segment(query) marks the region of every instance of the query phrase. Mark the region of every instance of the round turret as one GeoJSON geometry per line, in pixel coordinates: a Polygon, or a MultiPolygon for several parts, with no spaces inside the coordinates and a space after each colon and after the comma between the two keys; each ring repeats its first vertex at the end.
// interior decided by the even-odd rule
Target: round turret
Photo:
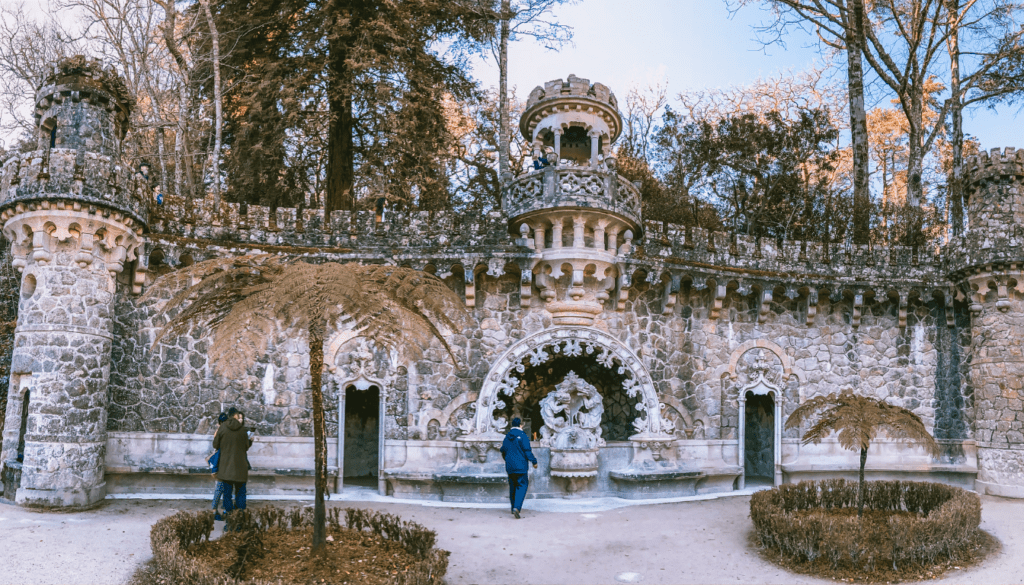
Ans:
{"type": "Polygon", "coordinates": [[[1005,149],[993,149],[989,152],[982,152],[968,159],[965,164],[967,171],[967,184],[965,205],[968,219],[968,238],[980,240],[1006,238],[1014,235],[1014,226],[1024,225],[1024,191],[1020,187],[1021,179],[1024,179],[1024,151],[1009,147],[1005,149]]]}
{"type": "Polygon", "coordinates": [[[533,166],[529,172],[506,183],[502,199],[503,208],[508,215],[510,232],[537,252],[531,266],[534,282],[522,285],[521,302],[529,304],[535,284],[556,325],[589,325],[611,299],[619,279],[625,277],[617,263],[632,251],[632,241],[642,236],[641,201],[637,187],[616,173],[615,158],[610,156],[612,144],[621,132],[622,124],[615,97],[606,86],[570,74],[567,82],[555,80],[531,91],[520,125],[523,135],[533,143],[533,166]]]}
{"type": "Polygon", "coordinates": [[[547,82],[543,87],[538,86],[529,95],[526,110],[521,117],[520,128],[523,136],[534,145],[535,156],[539,158],[541,149],[547,147],[554,151],[556,163],[564,159],[579,164],[597,165],[599,155],[606,155],[622,130],[622,120],[617,109],[617,100],[608,87],[570,74],[567,82],[560,79],[547,82]]]}
{"type": "Polygon", "coordinates": [[[53,68],[37,95],[34,115],[37,123],[36,150],[6,161],[0,175],[0,211],[8,220],[15,205],[48,201],[59,206],[65,203],[99,207],[126,217],[129,227],[143,227],[147,220],[147,201],[149,194],[145,181],[133,171],[120,167],[122,143],[129,129],[129,117],[134,104],[124,82],[116,72],[82,56],[76,56],[62,61],[53,68]]]}
{"type": "Polygon", "coordinates": [[[20,410],[7,424],[25,422],[24,447],[6,440],[0,450],[2,464],[22,471],[14,501],[22,505],[52,507],[91,506],[105,497],[106,408],[115,297],[119,286],[138,291],[145,274],[142,266],[135,266],[146,215],[148,190],[145,180],[120,171],[121,144],[127,132],[132,101],[122,80],[114,72],[80,56],[59,62],[37,96],[38,150],[6,162],[0,182],[0,219],[5,237],[11,242],[12,265],[23,274],[12,363],[18,378],[12,385],[20,410]]]}

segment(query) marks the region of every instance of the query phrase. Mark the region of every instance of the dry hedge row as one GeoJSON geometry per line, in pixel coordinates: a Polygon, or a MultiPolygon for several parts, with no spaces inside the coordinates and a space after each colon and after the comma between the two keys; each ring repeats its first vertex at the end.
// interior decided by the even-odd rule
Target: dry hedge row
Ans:
{"type": "Polygon", "coordinates": [[[779,551],[796,562],[811,562],[824,558],[833,569],[844,568],[872,571],[879,567],[891,565],[894,570],[911,566],[928,566],[943,560],[956,560],[979,536],[981,505],[979,496],[956,487],[932,483],[900,481],[872,481],[865,484],[865,521],[852,514],[837,513],[842,508],[856,508],[858,483],[841,479],[830,479],[783,486],[755,493],[751,499],[751,516],[760,545],[779,551]],[[910,513],[890,515],[884,522],[867,522],[869,510],[910,513]]]}
{"type": "MultiPolygon", "coordinates": [[[[359,509],[328,508],[327,513],[327,524],[330,531],[339,531],[342,527],[371,532],[389,540],[399,542],[406,550],[421,559],[406,572],[391,577],[393,585],[442,585],[448,564],[448,552],[434,548],[436,533],[416,523],[403,521],[395,515],[359,509]]],[[[151,542],[156,568],[170,579],[172,585],[237,585],[244,583],[217,569],[199,562],[187,552],[188,547],[209,539],[214,527],[214,515],[213,511],[183,512],[159,520],[151,529],[151,542]]],[[[282,509],[270,506],[233,512],[226,521],[228,529],[241,531],[243,535],[237,553],[236,572],[242,563],[259,555],[263,534],[272,527],[287,530],[311,527],[314,513],[311,508],[282,509]]],[[[243,582],[251,585],[271,585],[255,580],[243,582]]]]}

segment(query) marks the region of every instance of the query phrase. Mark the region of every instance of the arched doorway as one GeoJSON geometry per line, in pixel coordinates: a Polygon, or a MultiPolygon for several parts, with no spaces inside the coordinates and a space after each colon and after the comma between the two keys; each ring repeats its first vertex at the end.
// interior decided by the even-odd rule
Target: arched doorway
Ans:
{"type": "Polygon", "coordinates": [[[747,487],[774,484],[775,466],[775,405],[772,393],[757,395],[747,391],[744,422],[744,472],[747,487]]]}
{"type": "Polygon", "coordinates": [[[382,393],[379,385],[365,382],[357,382],[343,385],[339,398],[339,424],[338,433],[339,473],[340,479],[338,489],[345,485],[367,487],[377,489],[379,485],[381,464],[383,459],[382,422],[382,393]]]}
{"type": "Polygon", "coordinates": [[[762,349],[750,350],[752,361],[747,366],[748,383],[740,389],[738,398],[739,414],[738,420],[739,434],[738,447],[739,455],[738,460],[743,469],[739,487],[747,487],[748,483],[754,485],[778,485],[781,481],[782,396],[773,364],[762,349]]]}

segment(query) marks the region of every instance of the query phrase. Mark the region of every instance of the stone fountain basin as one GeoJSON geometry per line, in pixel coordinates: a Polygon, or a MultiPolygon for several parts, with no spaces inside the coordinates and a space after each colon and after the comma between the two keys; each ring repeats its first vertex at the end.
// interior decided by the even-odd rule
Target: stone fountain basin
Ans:
{"type": "Polygon", "coordinates": [[[599,457],[599,449],[559,449],[551,448],[551,457],[550,468],[552,477],[593,477],[598,475],[599,457]]]}
{"type": "Polygon", "coordinates": [[[698,494],[702,483],[707,479],[708,475],[705,471],[692,469],[665,468],[663,469],[628,469],[609,472],[610,479],[626,488],[620,491],[623,498],[632,499],[689,496],[698,494]]]}

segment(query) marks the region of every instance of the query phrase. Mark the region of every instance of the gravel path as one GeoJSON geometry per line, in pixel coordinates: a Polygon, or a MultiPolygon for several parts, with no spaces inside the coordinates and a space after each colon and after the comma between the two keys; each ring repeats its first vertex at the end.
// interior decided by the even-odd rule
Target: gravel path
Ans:
{"type": "MultiPolygon", "coordinates": [[[[503,506],[459,507],[401,502],[369,496],[359,506],[387,511],[436,529],[440,546],[453,552],[447,580],[453,585],[465,583],[525,584],[530,583],[830,583],[790,573],[765,562],[749,546],[748,496],[644,505],[628,505],[620,500],[527,500],[522,520],[514,520],[503,506]]],[[[208,502],[197,500],[107,500],[102,507],[82,513],[40,513],[0,504],[0,584],[115,584],[124,582],[138,564],[150,558],[149,528],[157,519],[180,510],[204,510],[208,502]]],[[[1000,539],[1003,549],[980,567],[948,574],[943,583],[1024,583],[1019,559],[1024,558],[1024,529],[1020,524],[1024,502],[984,496],[982,527],[1000,539]]],[[[354,502],[334,502],[329,505],[353,506],[354,502]]]]}

